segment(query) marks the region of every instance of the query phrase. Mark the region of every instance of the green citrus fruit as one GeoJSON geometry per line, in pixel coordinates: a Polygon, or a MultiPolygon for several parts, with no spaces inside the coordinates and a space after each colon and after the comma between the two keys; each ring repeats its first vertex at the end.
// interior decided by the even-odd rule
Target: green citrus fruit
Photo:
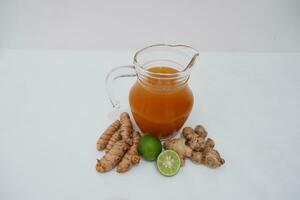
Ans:
{"type": "Polygon", "coordinates": [[[155,160],[162,150],[162,146],[160,141],[159,138],[155,137],[156,136],[145,135],[139,140],[138,149],[138,150],[140,154],[144,159],[152,161],[153,160],[155,160]]]}
{"type": "Polygon", "coordinates": [[[171,150],[167,150],[160,153],[160,154],[157,159],[157,167],[160,173],[165,176],[174,176],[179,171],[181,163],[180,157],[179,156],[175,151],[171,150]]]}

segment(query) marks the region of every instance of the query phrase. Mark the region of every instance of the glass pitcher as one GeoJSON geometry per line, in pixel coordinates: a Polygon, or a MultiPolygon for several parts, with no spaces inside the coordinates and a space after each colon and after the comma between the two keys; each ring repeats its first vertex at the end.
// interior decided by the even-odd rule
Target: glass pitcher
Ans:
{"type": "Polygon", "coordinates": [[[199,54],[194,48],[184,45],[176,45],[159,44],[146,47],[136,52],[133,61],[133,65],[122,66],[112,69],[106,78],[106,86],[109,98],[114,108],[119,108],[120,104],[114,94],[114,81],[119,78],[126,77],[136,77],[137,79],[135,83],[132,87],[129,93],[129,101],[131,112],[136,123],[144,134],[155,135],[162,139],[171,137],[178,132],[188,118],[193,106],[193,95],[188,85],[190,70],[199,54]]]}

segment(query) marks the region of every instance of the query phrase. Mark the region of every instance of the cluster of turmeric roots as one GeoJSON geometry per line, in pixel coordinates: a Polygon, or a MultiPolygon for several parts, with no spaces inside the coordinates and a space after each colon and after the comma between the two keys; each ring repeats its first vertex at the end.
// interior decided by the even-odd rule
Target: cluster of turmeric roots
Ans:
{"type": "Polygon", "coordinates": [[[120,115],[120,119],[113,122],[103,133],[98,140],[96,146],[97,150],[106,150],[106,153],[101,159],[97,160],[96,169],[99,172],[103,173],[111,170],[116,167],[117,172],[122,173],[127,171],[134,165],[138,164],[140,160],[137,149],[139,140],[141,136],[139,132],[133,130],[131,121],[128,113],[125,112],[120,115]]]}
{"type": "Polygon", "coordinates": [[[211,168],[216,168],[220,166],[226,162],[220,155],[218,151],[214,149],[215,143],[210,137],[206,139],[207,133],[203,126],[197,125],[194,129],[190,127],[185,127],[182,132],[182,138],[165,140],[164,145],[164,149],[168,149],[176,151],[181,159],[181,164],[183,167],[186,157],[190,158],[194,163],[203,164],[211,168]]]}

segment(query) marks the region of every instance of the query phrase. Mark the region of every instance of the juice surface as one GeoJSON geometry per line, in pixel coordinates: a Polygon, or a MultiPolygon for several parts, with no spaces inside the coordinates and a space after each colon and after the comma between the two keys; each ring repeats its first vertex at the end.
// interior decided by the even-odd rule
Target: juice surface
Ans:
{"type": "MultiPolygon", "coordinates": [[[[140,129],[146,134],[149,134],[157,136],[161,138],[168,138],[178,131],[183,125],[190,113],[193,105],[193,95],[187,84],[179,86],[177,85],[176,81],[174,81],[159,79],[154,80],[148,79],[150,84],[145,85],[144,81],[137,80],[131,89],[129,96],[129,101],[132,113],[135,120],[140,129]],[[164,90],[164,88],[169,88],[168,90],[164,90]],[[152,88],[160,88],[155,90],[152,88]]],[[[176,69],[165,67],[153,67],[147,70],[149,71],[159,73],[177,73],[176,69]]]]}

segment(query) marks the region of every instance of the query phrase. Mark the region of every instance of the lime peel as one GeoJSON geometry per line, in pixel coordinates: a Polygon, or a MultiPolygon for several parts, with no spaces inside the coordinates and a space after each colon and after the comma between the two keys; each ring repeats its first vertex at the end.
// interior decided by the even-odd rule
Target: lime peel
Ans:
{"type": "Polygon", "coordinates": [[[149,135],[145,135],[139,140],[138,149],[139,154],[146,160],[151,161],[156,160],[156,159],[161,152],[162,150],[162,146],[160,141],[158,137],[153,136],[149,135]]]}

